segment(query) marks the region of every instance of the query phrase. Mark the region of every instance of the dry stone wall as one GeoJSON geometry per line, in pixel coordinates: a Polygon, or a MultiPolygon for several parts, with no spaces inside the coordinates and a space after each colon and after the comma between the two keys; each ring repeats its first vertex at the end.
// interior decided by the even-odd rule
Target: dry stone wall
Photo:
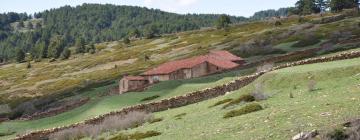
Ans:
{"type": "Polygon", "coordinates": [[[301,65],[308,64],[325,62],[355,58],[360,57],[360,51],[352,51],[343,53],[333,56],[326,57],[312,58],[285,64],[272,68],[271,70],[259,72],[251,75],[240,77],[236,80],[226,84],[219,86],[198,91],[193,92],[182,96],[173,97],[168,99],[164,99],[160,101],[137,105],[124,108],[118,111],[112,112],[78,123],[67,126],[63,126],[55,128],[38,131],[33,132],[14,138],[17,140],[30,140],[47,138],[50,134],[58,132],[65,129],[73,128],[82,126],[88,124],[98,124],[102,122],[106,118],[110,116],[119,115],[125,115],[130,112],[136,111],[151,112],[156,112],[163,111],[168,109],[180,107],[213,98],[223,95],[229,92],[237,90],[249,84],[265,73],[275,70],[283,68],[301,65]]]}
{"type": "Polygon", "coordinates": [[[38,112],[32,115],[26,116],[19,119],[21,120],[33,120],[47,117],[54,116],[61,113],[74,109],[87,103],[90,99],[91,98],[84,98],[86,99],[82,99],[74,103],[67,105],[65,105],[61,107],[53,109],[43,112],[38,112]]]}

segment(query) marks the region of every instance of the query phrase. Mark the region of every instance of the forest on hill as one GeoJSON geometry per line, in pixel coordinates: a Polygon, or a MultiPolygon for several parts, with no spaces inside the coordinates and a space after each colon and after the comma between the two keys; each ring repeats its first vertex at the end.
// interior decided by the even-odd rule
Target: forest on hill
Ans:
{"type": "MultiPolygon", "coordinates": [[[[163,34],[199,29],[203,27],[208,27],[213,26],[215,22],[221,15],[209,14],[179,14],[166,12],[155,9],[151,9],[140,7],[128,6],[124,6],[93,4],[82,4],[84,5],[74,7],[66,6],[60,8],[47,10],[42,12],[36,13],[32,16],[25,13],[8,13],[0,14],[0,59],[8,59],[13,58],[20,49],[26,53],[31,53],[33,57],[37,58],[46,57],[59,57],[61,50],[65,48],[73,46],[78,39],[83,44],[89,44],[110,41],[119,40],[125,37],[147,37],[149,38],[163,34]],[[16,32],[12,26],[10,25],[17,21],[16,28],[27,28],[28,32],[16,32]],[[43,23],[38,23],[35,25],[30,22],[24,22],[32,18],[35,19],[41,19],[43,23]]],[[[232,23],[237,23],[245,20],[247,18],[231,16],[230,18],[232,23]]]]}

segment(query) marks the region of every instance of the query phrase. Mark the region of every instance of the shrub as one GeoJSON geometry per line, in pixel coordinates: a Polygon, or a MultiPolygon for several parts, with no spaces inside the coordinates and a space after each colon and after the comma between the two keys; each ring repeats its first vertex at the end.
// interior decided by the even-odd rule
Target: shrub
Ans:
{"type": "Polygon", "coordinates": [[[140,132],[135,132],[134,134],[130,134],[129,137],[129,139],[139,140],[141,139],[157,136],[161,134],[162,133],[155,131],[148,131],[144,133],[140,132]]]}
{"type": "Polygon", "coordinates": [[[312,79],[311,79],[308,84],[308,91],[311,91],[309,92],[314,91],[316,90],[316,81],[312,79]]]}
{"type": "Polygon", "coordinates": [[[292,47],[298,48],[303,47],[305,47],[317,44],[317,43],[321,42],[321,40],[315,36],[310,35],[308,36],[304,35],[307,36],[303,38],[296,43],[291,46],[292,47]]]}
{"type": "Polygon", "coordinates": [[[276,21],[275,24],[276,27],[279,26],[283,25],[282,24],[280,21],[276,21]]]}
{"type": "Polygon", "coordinates": [[[66,129],[56,133],[50,135],[50,139],[60,140],[77,139],[84,137],[90,137],[95,138],[100,134],[104,132],[115,131],[123,130],[126,129],[136,127],[148,121],[152,118],[152,115],[144,112],[131,112],[123,116],[112,116],[104,119],[100,124],[94,125],[87,125],[69,129],[66,129]]]}
{"type": "Polygon", "coordinates": [[[150,124],[162,121],[164,119],[162,118],[154,118],[156,119],[151,119],[149,122],[150,124]]]}
{"type": "Polygon", "coordinates": [[[159,95],[156,95],[148,97],[142,99],[141,101],[148,101],[153,100],[160,97],[159,95]]]}
{"type": "Polygon", "coordinates": [[[17,132],[9,130],[6,132],[2,132],[0,133],[0,137],[5,136],[12,135],[16,133],[17,132]]]}
{"type": "Polygon", "coordinates": [[[136,132],[132,134],[128,134],[128,135],[120,133],[121,134],[116,135],[116,136],[109,139],[110,140],[139,140],[147,138],[156,136],[161,135],[161,133],[156,131],[148,131],[144,133],[142,132],[136,132]]]}
{"type": "Polygon", "coordinates": [[[255,100],[254,96],[247,94],[243,94],[245,95],[241,95],[240,97],[229,102],[225,105],[224,104],[223,109],[228,108],[226,107],[232,106],[238,104],[242,102],[251,102],[255,101],[255,100]]]}
{"type": "Polygon", "coordinates": [[[257,71],[255,72],[267,71],[271,70],[274,66],[274,63],[266,63],[262,65],[257,67],[257,71]]]}
{"type": "Polygon", "coordinates": [[[227,103],[233,100],[234,99],[226,99],[219,101],[214,104],[208,107],[210,108],[220,105],[227,103]]]}
{"type": "Polygon", "coordinates": [[[331,140],[344,140],[348,138],[349,137],[345,134],[345,130],[343,129],[335,129],[335,130],[327,134],[327,137],[331,140]]]}
{"type": "Polygon", "coordinates": [[[263,109],[261,105],[257,103],[251,103],[246,105],[240,109],[236,110],[232,110],[232,111],[226,113],[223,118],[227,118],[234,117],[250,113],[258,111],[263,109]]]}
{"type": "Polygon", "coordinates": [[[182,116],[183,118],[186,114],[187,113],[182,113],[174,116],[176,120],[181,119],[182,119],[182,116]]]}
{"type": "MultiPolygon", "coordinates": [[[[259,83],[259,82],[255,84],[255,88],[254,92],[250,94],[250,95],[254,97],[256,101],[265,100],[269,98],[269,95],[265,94],[264,92],[263,83],[259,83]]],[[[269,69],[273,68],[271,67],[269,68],[267,69],[269,69]]],[[[266,69],[265,71],[267,71],[266,69]]]]}

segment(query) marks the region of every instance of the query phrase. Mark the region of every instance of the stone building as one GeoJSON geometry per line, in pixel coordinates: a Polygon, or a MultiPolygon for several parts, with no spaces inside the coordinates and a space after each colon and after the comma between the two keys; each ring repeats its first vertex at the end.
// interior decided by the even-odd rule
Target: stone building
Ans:
{"type": "Polygon", "coordinates": [[[141,90],[146,87],[149,83],[148,80],[143,77],[139,76],[124,76],[119,82],[119,93],[121,94],[130,91],[137,91],[141,90]]]}
{"type": "Polygon", "coordinates": [[[165,63],[159,66],[149,70],[141,74],[141,77],[137,76],[136,80],[128,80],[128,77],[124,77],[120,82],[119,90],[121,94],[127,91],[131,91],[143,88],[147,85],[162,81],[182,79],[187,79],[199,77],[221,72],[225,70],[232,69],[241,66],[245,61],[241,58],[234,55],[227,51],[210,51],[210,53],[206,55],[203,55],[186,59],[178,60],[165,63]],[[125,83],[123,82],[132,82],[130,83],[125,83]]]}

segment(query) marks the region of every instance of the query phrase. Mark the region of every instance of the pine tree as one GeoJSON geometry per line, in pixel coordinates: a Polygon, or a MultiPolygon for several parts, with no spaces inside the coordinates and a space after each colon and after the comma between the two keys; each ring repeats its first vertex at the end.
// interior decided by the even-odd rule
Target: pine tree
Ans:
{"type": "Polygon", "coordinates": [[[331,0],[330,3],[330,7],[332,12],[339,12],[343,10],[344,9],[356,8],[356,6],[358,10],[358,8],[359,0],[331,0]]]}
{"type": "Polygon", "coordinates": [[[61,55],[62,59],[68,59],[71,55],[71,51],[67,48],[65,48],[62,53],[61,55]]]}
{"type": "Polygon", "coordinates": [[[60,56],[64,48],[64,41],[62,36],[56,36],[52,38],[49,45],[48,50],[48,57],[57,58],[60,56]]]}
{"type": "Polygon", "coordinates": [[[130,41],[128,37],[125,37],[123,40],[124,43],[126,44],[130,44],[130,41]]]}
{"type": "Polygon", "coordinates": [[[230,17],[227,15],[221,15],[217,21],[216,22],[216,26],[218,29],[222,29],[228,27],[231,22],[230,17]]]}
{"type": "Polygon", "coordinates": [[[81,38],[77,38],[75,42],[75,49],[76,53],[85,53],[86,49],[85,47],[85,43],[83,39],[81,38]]]}
{"type": "Polygon", "coordinates": [[[20,63],[24,62],[26,55],[25,57],[25,52],[21,49],[17,49],[16,52],[16,60],[19,64],[20,63]]]}

